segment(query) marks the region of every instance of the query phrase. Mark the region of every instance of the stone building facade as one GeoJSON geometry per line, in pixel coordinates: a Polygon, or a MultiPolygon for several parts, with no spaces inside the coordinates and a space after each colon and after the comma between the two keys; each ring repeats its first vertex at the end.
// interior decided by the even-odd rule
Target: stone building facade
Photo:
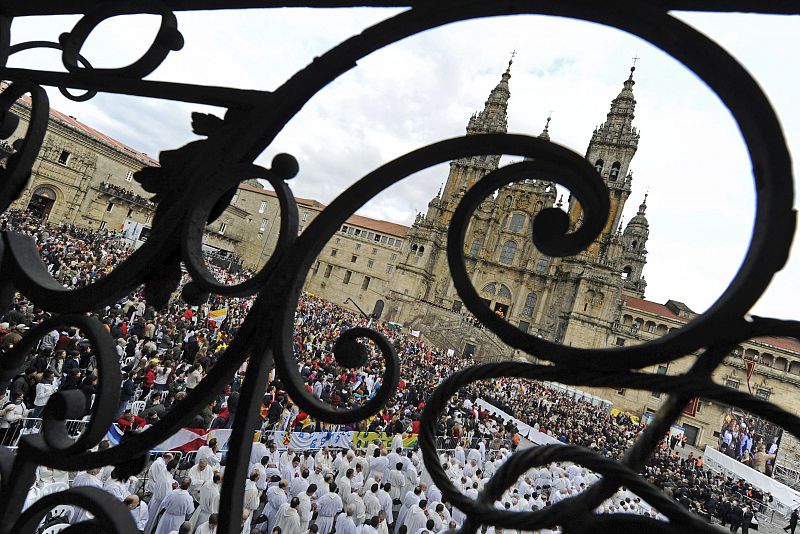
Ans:
{"type": "MultiPolygon", "coordinates": [[[[623,228],[622,213],[632,190],[631,163],[638,145],[639,133],[633,124],[635,106],[632,69],[619,94],[613,99],[605,121],[590,136],[586,157],[595,167],[610,191],[611,208],[607,224],[595,242],[583,253],[573,257],[551,258],[536,249],[531,238],[533,220],[540,211],[550,208],[567,210],[573,229],[581,223],[581,209],[577,200],[570,198],[566,207],[558,197],[553,176],[535,176],[504,186],[493,196],[486,198],[473,214],[466,236],[464,253],[468,272],[477,291],[491,310],[522,330],[553,341],[583,347],[606,346],[610,339],[609,325],[619,318],[622,295],[643,296],[646,284],[643,274],[649,228],[646,216],[646,198],[642,201],[637,215],[623,228]]],[[[451,162],[449,175],[442,191],[429,202],[427,213],[418,215],[408,234],[408,247],[398,268],[398,278],[387,298],[387,320],[415,324],[424,313],[427,322],[439,323],[439,330],[464,308],[450,278],[446,257],[446,236],[453,213],[466,192],[474,183],[500,165],[500,155],[480,155],[451,162]],[[440,314],[421,309],[419,302],[431,304],[440,314]]],[[[506,132],[511,72],[511,63],[489,95],[482,110],[468,120],[466,135],[506,132]]],[[[487,343],[467,341],[483,358],[507,358],[509,353],[486,348],[487,343]]],[[[549,139],[549,119],[540,137],[549,139]]]]}
{"type": "MultiPolygon", "coordinates": [[[[661,305],[644,299],[646,284],[644,276],[649,232],[646,195],[642,195],[636,215],[623,226],[622,212],[634,189],[631,167],[640,136],[634,125],[633,70],[612,102],[605,121],[590,134],[586,155],[610,190],[611,214],[600,236],[585,252],[573,257],[551,258],[536,250],[530,238],[532,220],[541,210],[555,207],[568,211],[573,227],[581,223],[581,207],[574,199],[560,200],[551,176],[536,176],[504,187],[474,212],[465,240],[465,260],[474,285],[488,306],[520,329],[566,345],[594,348],[641,343],[687,324],[696,313],[676,300],[661,305]]],[[[446,261],[446,232],[455,208],[470,186],[500,165],[499,155],[483,155],[452,161],[446,184],[411,227],[355,215],[336,231],[307,275],[306,289],[340,305],[371,313],[378,303],[385,304],[381,318],[417,330],[439,346],[486,361],[528,358],[510,349],[472,319],[453,288],[446,261]]],[[[132,175],[144,166],[158,164],[155,160],[62,113],[51,111],[48,133],[29,183],[13,207],[31,212],[45,220],[127,233],[134,243],[145,241],[155,208],[132,175]]],[[[270,258],[277,241],[281,215],[276,194],[253,179],[241,184],[227,209],[207,230],[204,244],[210,257],[233,259],[245,268],[258,269],[270,258]]],[[[752,392],[785,407],[796,407],[800,384],[800,343],[792,339],[764,338],[750,341],[737,349],[714,374],[717,382],[752,392]]],[[[698,398],[686,408],[680,422],[691,444],[715,444],[727,406],[698,398]]],[[[479,112],[469,118],[466,134],[506,132],[511,63],[479,112]]],[[[644,416],[657,410],[664,398],[649,392],[588,390],[611,401],[616,408],[644,416]]],[[[301,233],[326,206],[315,199],[297,198],[301,233]]],[[[681,373],[688,369],[697,355],[645,370],[656,373],[681,373]]],[[[22,121],[11,142],[23,135],[31,105],[24,98],[14,106],[22,121]]],[[[786,454],[800,458],[800,444],[786,433],[780,448],[786,454]]],[[[540,137],[549,139],[549,119],[540,137]]]]}

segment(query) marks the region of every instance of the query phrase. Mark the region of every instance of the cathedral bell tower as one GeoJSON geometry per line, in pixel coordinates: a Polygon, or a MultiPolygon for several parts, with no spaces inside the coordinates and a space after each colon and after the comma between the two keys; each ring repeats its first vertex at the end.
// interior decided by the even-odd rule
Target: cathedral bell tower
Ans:
{"type": "Polygon", "coordinates": [[[646,282],[642,274],[646,261],[646,243],[649,236],[649,224],[645,215],[647,194],[640,205],[637,213],[628,223],[623,233],[623,249],[620,266],[623,283],[623,291],[643,299],[646,286],[646,282]]]}
{"type": "MultiPolygon", "coordinates": [[[[596,257],[604,256],[613,233],[620,223],[624,206],[631,192],[632,176],[628,168],[638,146],[639,133],[632,123],[634,116],[635,100],[633,94],[633,74],[636,68],[631,66],[629,78],[624,82],[622,90],[612,102],[606,121],[594,130],[585,157],[595,168],[609,189],[610,201],[610,209],[609,218],[600,236],[588,249],[589,254],[596,257]]],[[[575,199],[571,197],[569,209],[571,221],[576,225],[581,218],[581,207],[575,199]]]]}
{"type": "MultiPolygon", "coordinates": [[[[484,109],[470,117],[466,130],[467,135],[507,132],[507,108],[510,95],[509,85],[510,71],[513,61],[513,56],[499,82],[491,92],[485,103],[484,109]]],[[[470,188],[473,184],[485,175],[499,167],[500,155],[477,155],[471,157],[458,159],[451,162],[449,175],[444,190],[442,199],[447,200],[470,188]]]]}

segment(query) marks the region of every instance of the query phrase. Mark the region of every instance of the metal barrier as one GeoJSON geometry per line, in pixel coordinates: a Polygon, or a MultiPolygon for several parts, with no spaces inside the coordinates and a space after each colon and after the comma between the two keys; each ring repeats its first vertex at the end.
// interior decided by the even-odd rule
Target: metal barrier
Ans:
{"type": "MultiPolygon", "coordinates": [[[[6,429],[0,429],[0,445],[10,448],[17,448],[19,441],[23,435],[36,434],[40,432],[42,427],[42,418],[25,418],[6,429]]],[[[71,437],[78,437],[90,422],[86,420],[66,420],[65,424],[67,433],[71,437]]]]}

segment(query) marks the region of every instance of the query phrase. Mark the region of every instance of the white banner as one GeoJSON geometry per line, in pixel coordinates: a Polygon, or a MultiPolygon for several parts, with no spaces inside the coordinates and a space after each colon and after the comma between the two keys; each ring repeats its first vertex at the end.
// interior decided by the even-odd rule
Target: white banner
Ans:
{"type": "Polygon", "coordinates": [[[707,445],[703,454],[704,465],[717,471],[726,471],[764,491],[768,491],[785,511],[793,509],[800,505],[800,493],[788,486],[771,478],[760,472],[747,466],[715,449],[707,445]]]}

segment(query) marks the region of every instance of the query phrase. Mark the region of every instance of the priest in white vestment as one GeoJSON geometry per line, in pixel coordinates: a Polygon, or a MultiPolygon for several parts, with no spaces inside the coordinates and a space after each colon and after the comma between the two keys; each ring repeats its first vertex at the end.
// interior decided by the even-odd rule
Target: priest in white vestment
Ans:
{"type": "Polygon", "coordinates": [[[275,527],[279,527],[281,530],[281,534],[302,534],[300,518],[298,511],[299,501],[299,497],[293,497],[291,501],[283,504],[278,510],[276,520],[275,527]]]}
{"type": "Polygon", "coordinates": [[[220,494],[223,477],[222,473],[216,472],[214,475],[211,482],[207,483],[200,487],[199,492],[198,506],[192,516],[190,520],[193,526],[197,527],[197,525],[207,522],[212,514],[218,514],[220,498],[220,494]]]}
{"type": "Polygon", "coordinates": [[[194,503],[192,498],[188,491],[191,484],[191,480],[187,477],[182,480],[179,488],[171,492],[163,501],[161,505],[161,509],[157,512],[157,516],[154,534],[169,534],[175,530],[179,530],[181,526],[186,520],[189,515],[193,513],[194,509],[194,503]]]}

